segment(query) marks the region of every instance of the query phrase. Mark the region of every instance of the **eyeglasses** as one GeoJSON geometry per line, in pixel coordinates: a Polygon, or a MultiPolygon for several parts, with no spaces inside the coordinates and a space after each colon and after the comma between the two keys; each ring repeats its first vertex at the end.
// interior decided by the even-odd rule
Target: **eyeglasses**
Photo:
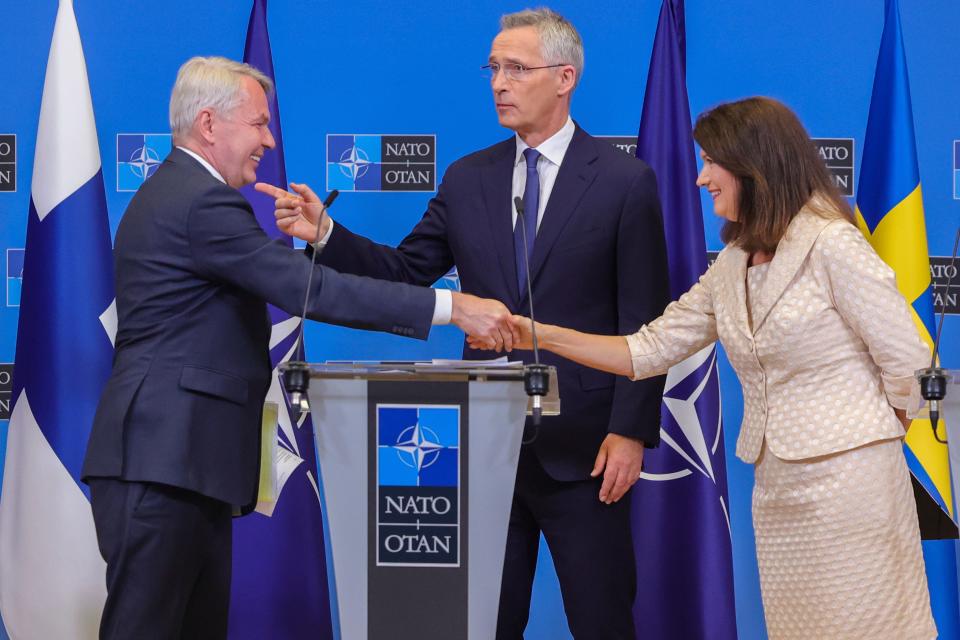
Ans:
{"type": "Polygon", "coordinates": [[[563,63],[533,67],[527,67],[518,63],[491,63],[480,67],[492,82],[496,78],[497,74],[502,70],[506,78],[512,81],[523,81],[527,79],[531,71],[541,69],[553,68],[567,66],[567,63],[563,63]]]}

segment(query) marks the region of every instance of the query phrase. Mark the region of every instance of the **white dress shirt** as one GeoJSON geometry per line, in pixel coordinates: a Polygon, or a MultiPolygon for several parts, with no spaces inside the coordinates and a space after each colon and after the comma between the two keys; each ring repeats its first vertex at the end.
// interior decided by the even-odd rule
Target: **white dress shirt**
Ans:
{"type": "MultiPolygon", "coordinates": [[[[537,216],[537,230],[540,225],[563,159],[566,153],[575,131],[575,126],[572,120],[568,115],[567,123],[552,136],[535,148],[541,153],[537,165],[540,182],[540,189],[537,216]]],[[[526,182],[526,161],[522,153],[529,147],[517,134],[516,139],[516,149],[515,164],[513,174],[511,203],[516,196],[523,198],[526,182]]],[[[516,225],[517,213],[515,207],[511,207],[513,224],[516,225]]]]}
{"type": "Polygon", "coordinates": [[[175,147],[186,153],[195,159],[215,177],[219,181],[226,184],[225,180],[219,172],[201,156],[188,148],[181,146],[175,147]]]}
{"type": "MultiPolygon", "coordinates": [[[[432,325],[442,325],[450,323],[452,315],[452,292],[448,290],[438,290],[435,290],[435,306],[432,319],[432,325]]],[[[194,158],[218,180],[226,185],[226,182],[219,172],[201,156],[189,149],[178,145],[177,148],[194,158]]],[[[329,228],[323,239],[315,244],[315,250],[320,251],[325,246],[328,239],[333,228],[333,222],[331,218],[331,223],[329,228]]]]}

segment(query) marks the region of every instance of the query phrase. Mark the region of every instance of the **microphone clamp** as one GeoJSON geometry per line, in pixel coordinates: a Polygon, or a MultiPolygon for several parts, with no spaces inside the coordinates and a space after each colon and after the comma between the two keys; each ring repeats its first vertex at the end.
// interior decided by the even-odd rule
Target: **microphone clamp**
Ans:
{"type": "Polygon", "coordinates": [[[939,442],[945,445],[947,441],[939,437],[937,428],[940,417],[940,403],[945,398],[947,378],[945,370],[939,367],[931,367],[917,372],[917,378],[919,379],[922,398],[928,402],[930,421],[934,437],[939,442]]]}
{"type": "Polygon", "coordinates": [[[309,388],[310,376],[309,368],[305,362],[295,361],[290,361],[283,370],[282,375],[284,387],[289,396],[291,408],[298,418],[300,413],[309,412],[309,402],[307,394],[309,388]]]}
{"type": "Polygon", "coordinates": [[[534,427],[538,427],[540,423],[542,414],[542,399],[549,391],[549,371],[547,365],[539,364],[529,364],[524,366],[524,387],[526,394],[532,398],[532,422],[534,427]]]}

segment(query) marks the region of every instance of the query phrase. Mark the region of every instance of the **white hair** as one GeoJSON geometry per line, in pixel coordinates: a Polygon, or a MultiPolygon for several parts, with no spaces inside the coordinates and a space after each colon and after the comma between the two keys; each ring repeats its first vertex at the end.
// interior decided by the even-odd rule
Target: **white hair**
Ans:
{"type": "Polygon", "coordinates": [[[501,30],[531,26],[536,29],[540,38],[542,55],[547,64],[571,64],[576,72],[576,79],[578,83],[583,73],[584,61],[583,44],[580,36],[571,23],[561,15],[546,7],[527,9],[514,13],[503,15],[500,20],[501,30]]]}
{"type": "Polygon", "coordinates": [[[211,108],[222,114],[229,113],[243,98],[242,80],[244,76],[254,78],[268,95],[273,90],[273,83],[266,75],[248,64],[238,62],[222,57],[197,57],[190,59],[180,67],[171,95],[169,111],[170,124],[173,137],[177,138],[187,134],[192,128],[197,115],[203,108],[211,108]]]}

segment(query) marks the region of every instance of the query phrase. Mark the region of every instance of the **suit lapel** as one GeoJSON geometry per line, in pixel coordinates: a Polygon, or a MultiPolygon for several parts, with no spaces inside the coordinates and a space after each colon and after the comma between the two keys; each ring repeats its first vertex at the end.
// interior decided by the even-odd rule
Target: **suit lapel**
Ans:
{"type": "Polygon", "coordinates": [[[732,307],[735,315],[734,321],[738,329],[746,336],[752,335],[747,312],[746,283],[746,275],[748,254],[736,245],[730,245],[726,251],[724,258],[729,264],[723,270],[727,290],[732,291],[734,303],[732,307]]]}
{"type": "Polygon", "coordinates": [[[832,220],[820,216],[804,208],[797,214],[779,243],[765,280],[760,290],[753,318],[753,332],[757,333],[775,305],[802,266],[814,243],[822,231],[832,220]]]}
{"type": "MultiPolygon", "coordinates": [[[[597,170],[594,164],[598,156],[592,138],[578,126],[562,162],[538,230],[531,263],[531,284],[535,283],[551,250],[570,218],[576,210],[583,196],[596,177],[597,170]]],[[[519,293],[521,303],[526,299],[526,291],[519,293]]]]}
{"type": "Polygon", "coordinates": [[[484,167],[480,173],[481,179],[481,188],[487,213],[486,218],[490,226],[494,248],[507,291],[511,293],[514,309],[518,307],[519,296],[514,250],[512,211],[511,201],[513,172],[516,151],[515,138],[502,143],[492,152],[493,156],[489,164],[484,167]]]}

